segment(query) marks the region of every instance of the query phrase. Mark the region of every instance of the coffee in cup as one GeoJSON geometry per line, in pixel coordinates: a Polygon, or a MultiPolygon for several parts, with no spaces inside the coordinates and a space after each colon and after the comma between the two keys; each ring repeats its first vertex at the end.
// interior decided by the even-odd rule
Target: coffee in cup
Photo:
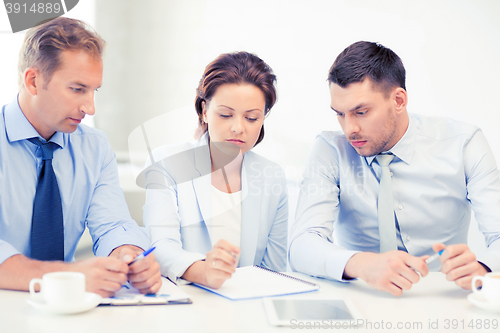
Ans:
{"type": "Polygon", "coordinates": [[[473,292],[479,293],[483,295],[487,301],[492,302],[500,302],[500,272],[493,272],[485,274],[484,276],[477,276],[473,277],[471,284],[471,289],[472,287],[473,292]],[[482,286],[480,290],[478,288],[476,284],[478,280],[482,282],[482,286]]]}
{"type": "Polygon", "coordinates": [[[50,305],[56,305],[60,306],[78,304],[84,301],[85,293],[85,274],[78,272],[51,272],[43,275],[42,279],[37,278],[30,280],[29,290],[32,295],[37,295],[41,294],[46,303],[50,305]],[[38,283],[40,287],[40,292],[35,292],[35,287],[38,283]]]}

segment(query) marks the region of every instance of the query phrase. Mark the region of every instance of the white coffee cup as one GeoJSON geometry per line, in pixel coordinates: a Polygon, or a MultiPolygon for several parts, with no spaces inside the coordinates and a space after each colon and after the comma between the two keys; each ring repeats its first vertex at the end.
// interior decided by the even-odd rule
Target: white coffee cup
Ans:
{"type": "Polygon", "coordinates": [[[492,302],[500,302],[500,272],[493,272],[485,274],[484,276],[474,276],[471,283],[471,287],[474,292],[482,294],[486,299],[487,301],[492,302]],[[482,282],[482,288],[479,290],[476,285],[477,280],[482,282]]]}
{"type": "Polygon", "coordinates": [[[66,305],[77,304],[83,302],[85,295],[85,274],[78,272],[51,272],[43,275],[42,279],[37,278],[30,280],[29,290],[32,295],[36,295],[41,294],[48,305],[66,305]],[[40,293],[35,292],[35,286],[40,284],[40,293]]]}

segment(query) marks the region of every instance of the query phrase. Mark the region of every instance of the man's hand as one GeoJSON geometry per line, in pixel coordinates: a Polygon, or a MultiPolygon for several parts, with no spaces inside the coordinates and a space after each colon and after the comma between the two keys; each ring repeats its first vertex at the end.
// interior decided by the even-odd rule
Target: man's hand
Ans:
{"type": "Polygon", "coordinates": [[[438,253],[440,250],[445,249],[440,258],[442,265],[441,271],[446,275],[447,280],[456,282],[455,283],[464,289],[470,290],[472,278],[477,275],[485,275],[487,272],[485,268],[477,261],[475,255],[470,250],[468,246],[464,244],[459,244],[447,246],[441,243],[433,244],[433,250],[438,253]]]}
{"type": "Polygon", "coordinates": [[[158,264],[155,260],[154,255],[151,254],[129,266],[128,264],[139,254],[144,251],[140,248],[128,244],[117,248],[107,257],[97,257],[73,263],[68,263],[60,261],[41,261],[30,259],[22,255],[14,255],[3,262],[0,266],[0,289],[28,290],[31,278],[41,278],[45,273],[59,271],[72,271],[85,273],[86,278],[86,290],[100,295],[104,297],[111,297],[129,280],[133,286],[137,288],[143,293],[155,293],[161,288],[161,277],[158,264]]]}
{"type": "Polygon", "coordinates": [[[104,297],[110,297],[114,295],[114,293],[120,289],[122,285],[126,283],[127,279],[127,274],[129,270],[128,265],[119,259],[111,257],[97,257],[69,264],[64,264],[61,270],[83,272],[86,277],[86,290],[90,292],[96,293],[104,297]]]}
{"type": "Polygon", "coordinates": [[[419,274],[415,270],[425,277],[428,273],[428,268],[424,261],[428,256],[419,258],[402,251],[390,251],[385,253],[360,252],[351,257],[345,266],[344,276],[348,278],[360,278],[367,282],[367,284],[376,289],[388,292],[393,295],[398,296],[402,294],[403,290],[409,290],[413,284],[418,282],[420,278],[419,274]]]}
{"type": "Polygon", "coordinates": [[[128,268],[128,281],[143,294],[154,293],[158,292],[162,284],[161,279],[161,274],[159,269],[159,265],[156,261],[153,253],[151,253],[142,259],[137,261],[129,266],[130,262],[132,262],[135,257],[144,252],[141,248],[131,245],[123,245],[113,250],[109,257],[116,257],[126,264],[128,268]]]}

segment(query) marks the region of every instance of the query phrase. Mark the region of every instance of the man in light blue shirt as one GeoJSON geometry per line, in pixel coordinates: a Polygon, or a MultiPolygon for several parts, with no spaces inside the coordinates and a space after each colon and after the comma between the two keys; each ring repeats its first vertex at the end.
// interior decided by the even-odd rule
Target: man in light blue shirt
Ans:
{"type": "Polygon", "coordinates": [[[407,113],[407,94],[405,86],[405,70],[400,58],[391,50],[375,43],[357,42],[348,47],[338,56],[329,73],[331,107],[336,113],[343,132],[323,132],[315,140],[307,164],[301,188],[289,249],[291,269],[312,275],[344,281],[359,277],[373,287],[397,295],[419,280],[418,270],[424,277],[430,269],[440,269],[438,260],[428,266],[424,261],[432,253],[445,249],[440,258],[442,271],[448,279],[465,289],[470,289],[473,276],[500,269],[500,177],[493,155],[481,131],[477,127],[449,119],[426,117],[407,113]],[[393,154],[394,158],[389,165],[391,178],[396,242],[394,250],[380,253],[380,243],[377,206],[381,168],[374,156],[381,153],[393,154]],[[466,245],[472,207],[479,225],[479,230],[484,234],[487,250],[476,257],[466,245]],[[334,226],[338,245],[333,239],[334,226]]]}
{"type": "Polygon", "coordinates": [[[102,55],[104,41],[82,21],[65,18],[57,18],[27,32],[20,56],[20,91],[18,96],[0,110],[0,289],[27,290],[31,279],[52,271],[78,271],[86,274],[87,290],[108,297],[118,290],[128,280],[143,293],[157,292],[162,284],[158,266],[153,254],[129,266],[133,259],[149,247],[149,240],[145,232],[131,218],[118,179],[117,167],[114,154],[103,132],[79,124],[85,116],[94,114],[94,91],[100,87],[102,79],[102,55]],[[31,259],[30,235],[35,194],[42,164],[42,149],[27,139],[38,138],[44,143],[48,141],[56,144],[52,162],[58,185],[62,207],[64,261],[43,261],[31,259]],[[94,243],[93,252],[100,257],[72,263],[77,244],[87,225],[94,243]]]}

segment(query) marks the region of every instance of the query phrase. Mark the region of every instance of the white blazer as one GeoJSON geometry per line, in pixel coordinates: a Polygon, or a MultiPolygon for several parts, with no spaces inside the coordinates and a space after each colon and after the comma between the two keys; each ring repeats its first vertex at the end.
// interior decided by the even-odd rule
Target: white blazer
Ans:
{"type": "MultiPolygon", "coordinates": [[[[152,246],[156,246],[155,255],[161,267],[161,273],[175,282],[196,261],[204,259],[207,252],[212,249],[211,235],[212,229],[219,226],[212,226],[211,177],[211,162],[207,136],[206,133],[199,141],[170,146],[164,146],[154,150],[153,155],[154,163],[149,162],[142,180],[146,189],[146,203],[144,207],[144,224],[150,233],[152,246]]],[[[285,271],[286,261],[288,222],[288,201],[285,177],[282,168],[274,163],[250,151],[243,155],[241,182],[242,190],[241,252],[239,266],[260,265],[278,271],[285,271]]]]}

